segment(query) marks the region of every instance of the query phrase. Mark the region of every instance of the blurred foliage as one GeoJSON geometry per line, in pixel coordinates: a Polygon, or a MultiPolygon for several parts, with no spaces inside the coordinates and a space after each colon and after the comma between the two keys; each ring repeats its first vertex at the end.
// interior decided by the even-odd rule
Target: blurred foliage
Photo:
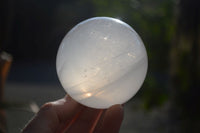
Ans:
{"type": "Polygon", "coordinates": [[[171,102],[171,115],[172,121],[180,122],[182,126],[181,132],[187,133],[188,132],[198,133],[200,129],[199,125],[200,121],[200,113],[199,115],[200,109],[200,99],[199,95],[200,91],[200,53],[200,38],[199,40],[200,34],[200,9],[199,7],[200,1],[196,0],[181,0],[179,4],[179,10],[177,20],[176,34],[174,38],[173,46],[171,48],[171,68],[170,70],[171,76],[170,76],[172,83],[171,89],[173,90],[171,94],[172,97],[171,102]]]}

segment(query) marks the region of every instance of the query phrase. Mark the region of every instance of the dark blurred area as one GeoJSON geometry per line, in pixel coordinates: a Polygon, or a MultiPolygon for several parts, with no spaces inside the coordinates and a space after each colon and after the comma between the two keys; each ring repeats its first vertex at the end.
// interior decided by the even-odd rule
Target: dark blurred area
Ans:
{"type": "Polygon", "coordinates": [[[153,133],[157,132],[164,133],[198,133],[200,130],[200,96],[200,89],[200,7],[199,9],[200,2],[197,0],[0,0],[0,50],[9,53],[13,58],[12,64],[8,76],[4,89],[4,100],[8,104],[0,107],[6,111],[7,128],[7,132],[18,132],[34,114],[34,111],[28,111],[23,107],[29,102],[34,103],[33,105],[41,106],[45,102],[54,100],[63,97],[65,93],[60,84],[57,78],[55,67],[55,62],[57,50],[62,39],[67,32],[74,26],[83,20],[97,16],[107,16],[121,19],[133,27],[141,37],[147,49],[149,64],[147,76],[141,89],[134,98],[125,105],[125,117],[120,133],[131,133],[135,132],[142,133],[153,133]]]}

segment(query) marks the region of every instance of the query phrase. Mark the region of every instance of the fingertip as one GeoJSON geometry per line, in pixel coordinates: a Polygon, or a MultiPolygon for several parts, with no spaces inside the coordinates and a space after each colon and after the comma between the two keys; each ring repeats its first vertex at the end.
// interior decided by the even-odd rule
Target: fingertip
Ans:
{"type": "MultiPolygon", "coordinates": [[[[56,129],[56,126],[60,125],[63,122],[69,121],[74,118],[72,117],[83,108],[82,107],[82,106],[74,100],[68,95],[67,94],[64,98],[51,102],[46,103],[43,105],[41,107],[39,111],[35,116],[32,121],[28,124],[24,130],[25,131],[29,131],[31,130],[36,131],[40,130],[41,132],[45,132],[47,130],[45,128],[49,126],[52,127],[47,129],[52,131],[56,129]]],[[[39,131],[38,133],[40,133],[39,131]]]]}
{"type": "Polygon", "coordinates": [[[123,112],[123,105],[119,104],[115,104],[117,105],[113,105],[107,110],[111,109],[112,110],[118,110],[123,112]]]}
{"type": "Polygon", "coordinates": [[[64,98],[67,100],[71,100],[72,99],[67,93],[64,98]]]}
{"type": "Polygon", "coordinates": [[[122,117],[120,118],[123,118],[124,112],[123,106],[119,104],[118,104],[111,106],[107,111],[108,114],[113,115],[118,115],[122,117]]]}
{"type": "Polygon", "coordinates": [[[123,106],[119,104],[115,105],[114,105],[107,109],[101,121],[99,121],[99,123],[96,129],[96,133],[115,133],[119,132],[120,127],[123,120],[124,115],[123,106]]]}
{"type": "Polygon", "coordinates": [[[33,132],[42,133],[48,133],[53,132],[57,129],[56,128],[59,123],[59,121],[57,117],[56,113],[53,108],[54,105],[50,102],[49,103],[45,103],[44,106],[43,104],[39,111],[35,116],[23,130],[22,132],[25,133],[33,132]]]}

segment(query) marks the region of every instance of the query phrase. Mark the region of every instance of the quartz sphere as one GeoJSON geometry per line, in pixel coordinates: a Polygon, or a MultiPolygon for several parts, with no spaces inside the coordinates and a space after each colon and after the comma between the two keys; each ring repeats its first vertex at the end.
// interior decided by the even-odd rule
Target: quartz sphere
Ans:
{"type": "Polygon", "coordinates": [[[145,78],[147,70],[147,55],[146,50],[142,41],[137,33],[127,24],[118,19],[107,17],[96,17],[85,20],[77,25],[71,30],[67,34],[62,41],[57,54],[56,65],[57,73],[60,81],[63,87],[66,91],[73,99],[82,104],[89,107],[96,108],[107,108],[115,104],[123,104],[134,96],[141,86],[145,78]]]}

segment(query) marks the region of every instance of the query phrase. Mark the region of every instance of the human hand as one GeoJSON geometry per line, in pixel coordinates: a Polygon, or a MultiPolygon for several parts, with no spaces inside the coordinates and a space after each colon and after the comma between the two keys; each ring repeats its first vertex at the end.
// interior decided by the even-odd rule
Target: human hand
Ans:
{"type": "Polygon", "coordinates": [[[23,133],[118,133],[123,119],[123,109],[121,105],[115,105],[111,107],[108,109],[95,109],[83,106],[75,101],[71,98],[71,97],[67,96],[65,98],[58,100],[54,102],[50,102],[43,105],[40,110],[36,115],[25,128],[22,132],[23,133]]]}

